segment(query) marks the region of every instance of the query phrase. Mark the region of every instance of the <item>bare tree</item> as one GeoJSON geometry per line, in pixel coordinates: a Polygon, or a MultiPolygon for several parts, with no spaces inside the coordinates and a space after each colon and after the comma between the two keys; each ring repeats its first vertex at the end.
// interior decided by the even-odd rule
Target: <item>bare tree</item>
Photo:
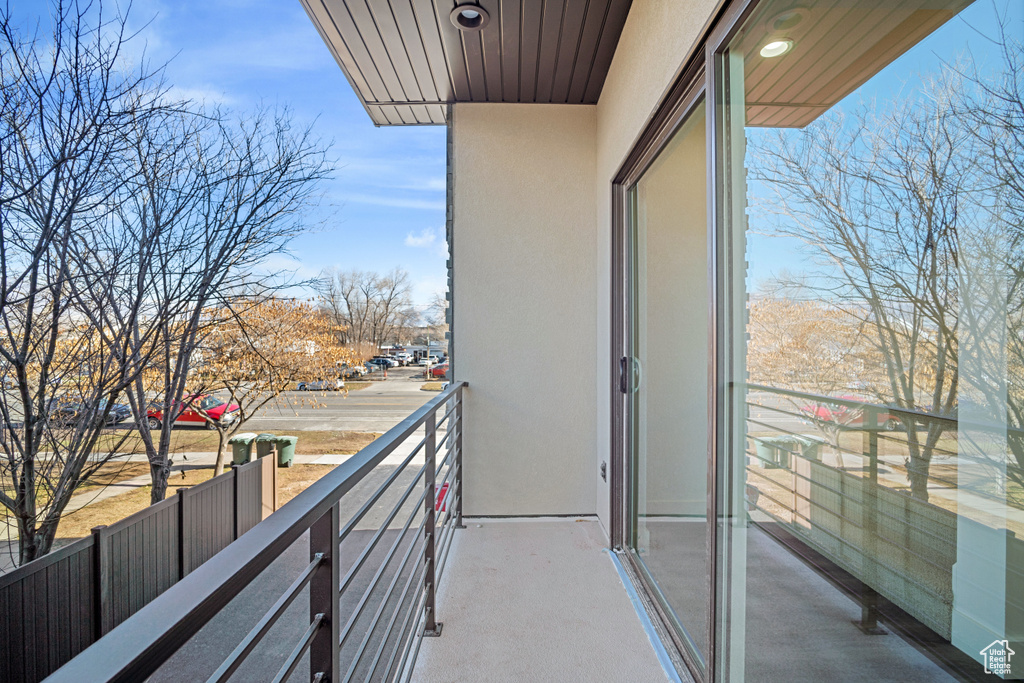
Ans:
{"type": "MultiPolygon", "coordinates": [[[[317,183],[329,174],[324,147],[307,129],[294,132],[289,113],[261,110],[246,118],[233,120],[216,111],[208,115],[213,125],[194,131],[189,144],[160,148],[167,152],[163,170],[182,166],[191,170],[184,174],[154,172],[144,174],[145,182],[132,213],[137,221],[156,223],[173,216],[174,222],[159,250],[158,280],[155,294],[174,315],[165,317],[159,341],[160,371],[137,375],[129,397],[151,465],[153,503],[163,499],[171,466],[170,433],[176,416],[189,405],[182,400],[188,385],[192,359],[207,332],[222,321],[209,313],[230,310],[230,304],[248,298],[259,299],[283,283],[256,274],[258,266],[268,255],[284,250],[291,238],[308,227],[305,212],[317,197],[317,183]],[[160,410],[164,417],[159,422],[145,419],[149,408],[160,410]]],[[[148,150],[136,161],[141,167],[149,163],[143,157],[153,153],[148,150]]],[[[135,338],[145,340],[141,332],[135,338]]]]}
{"type": "Polygon", "coordinates": [[[0,356],[4,378],[0,386],[0,418],[3,422],[0,502],[15,519],[19,539],[18,562],[27,562],[49,551],[61,516],[74,491],[117,450],[115,443],[98,448],[103,427],[115,401],[138,366],[125,356],[127,326],[108,319],[98,325],[89,315],[107,304],[129,259],[120,249],[124,235],[112,234],[112,207],[126,179],[113,170],[127,152],[125,133],[134,123],[167,108],[156,76],[144,66],[126,71],[120,55],[127,37],[124,16],[105,18],[99,6],[57,3],[54,8],[52,34],[23,36],[9,7],[0,9],[0,65],[4,94],[0,120],[0,298],[0,356]]]}
{"type": "Polygon", "coordinates": [[[384,275],[356,270],[346,271],[327,270],[322,274],[317,288],[323,299],[323,307],[340,327],[344,328],[344,341],[361,355],[373,354],[381,345],[400,342],[402,333],[420,319],[412,304],[410,279],[407,271],[396,268],[384,275]]]}
{"type": "MultiPolygon", "coordinates": [[[[753,176],[773,193],[777,233],[796,237],[808,244],[823,268],[812,284],[822,302],[862,322],[884,373],[884,380],[869,387],[878,400],[910,409],[928,409],[949,415],[955,409],[959,385],[958,342],[960,275],[957,268],[961,231],[973,229],[984,203],[984,169],[980,167],[981,148],[969,124],[954,108],[955,90],[946,81],[932,81],[917,98],[907,100],[880,114],[830,115],[794,135],[780,133],[755,140],[753,176]]],[[[915,428],[907,430],[908,472],[913,496],[927,500],[928,472],[934,448],[946,427],[941,421],[930,422],[922,437],[915,428]]]]}

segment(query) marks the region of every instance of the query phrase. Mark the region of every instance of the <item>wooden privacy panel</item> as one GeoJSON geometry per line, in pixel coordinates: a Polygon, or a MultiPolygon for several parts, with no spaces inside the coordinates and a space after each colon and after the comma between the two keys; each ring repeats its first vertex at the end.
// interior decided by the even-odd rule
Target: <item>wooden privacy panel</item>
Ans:
{"type": "Polygon", "coordinates": [[[235,470],[228,475],[214,478],[192,488],[179,490],[182,532],[182,575],[186,575],[231,543],[235,538],[234,502],[235,494],[235,470]]]}
{"type": "Polygon", "coordinates": [[[100,570],[101,634],[107,633],[175,583],[181,578],[180,562],[178,501],[172,497],[149,507],[113,525],[99,529],[96,534],[100,556],[100,570]]]}
{"type": "Polygon", "coordinates": [[[95,621],[94,560],[92,537],[75,542],[0,578],[0,681],[34,681],[41,680],[94,642],[95,621]]]}
{"type": "Polygon", "coordinates": [[[276,470],[273,458],[266,457],[235,467],[235,511],[235,538],[239,537],[268,516],[274,509],[273,493],[276,489],[276,470]]]}
{"type": "Polygon", "coordinates": [[[0,681],[40,681],[140,609],[276,509],[276,463],[270,458],[260,458],[151,506],[112,525],[95,529],[93,534],[0,577],[0,681]]]}

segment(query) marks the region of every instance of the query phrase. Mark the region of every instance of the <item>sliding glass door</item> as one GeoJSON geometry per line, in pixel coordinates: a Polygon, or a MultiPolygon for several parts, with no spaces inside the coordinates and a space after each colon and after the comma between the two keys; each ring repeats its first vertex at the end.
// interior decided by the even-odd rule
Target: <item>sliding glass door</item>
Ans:
{"type": "Polygon", "coordinates": [[[631,479],[630,544],[636,563],[694,667],[703,668],[708,648],[708,595],[710,576],[707,517],[708,457],[708,278],[706,127],[704,105],[701,100],[628,192],[628,350],[624,370],[627,377],[627,426],[631,479]]]}
{"type": "Polygon", "coordinates": [[[755,4],[713,49],[720,250],[720,453],[722,491],[716,678],[731,681],[942,681],[1024,677],[1024,311],[1024,4],[1016,0],[907,0],[847,2],[771,0],[755,4]]]}

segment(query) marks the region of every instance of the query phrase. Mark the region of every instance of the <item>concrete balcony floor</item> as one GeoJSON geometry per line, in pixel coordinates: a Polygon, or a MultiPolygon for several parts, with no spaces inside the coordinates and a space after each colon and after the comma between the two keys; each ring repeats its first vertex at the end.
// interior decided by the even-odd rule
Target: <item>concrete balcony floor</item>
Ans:
{"type": "Polygon", "coordinates": [[[483,683],[489,681],[669,681],[608,553],[606,536],[596,521],[567,519],[466,519],[466,529],[457,531],[437,594],[437,611],[444,628],[441,637],[424,639],[412,680],[422,683],[483,683]]]}

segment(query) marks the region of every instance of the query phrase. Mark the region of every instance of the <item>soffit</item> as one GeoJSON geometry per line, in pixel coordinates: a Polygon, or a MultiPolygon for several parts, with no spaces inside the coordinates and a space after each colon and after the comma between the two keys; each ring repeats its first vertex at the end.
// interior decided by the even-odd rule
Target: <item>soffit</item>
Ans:
{"type": "Polygon", "coordinates": [[[974,0],[823,0],[808,7],[797,2],[788,10],[780,11],[778,3],[765,3],[766,9],[751,17],[741,43],[736,49],[744,54],[747,126],[800,128],[806,126],[905,52],[955,16],[974,0]],[[759,55],[760,48],[768,42],[781,39],[793,40],[794,48],[782,57],[764,58],[759,55]],[[794,26],[779,29],[779,23],[795,10],[801,12],[802,20],[794,26]]]}
{"type": "Polygon", "coordinates": [[[598,99],[632,0],[480,0],[476,3],[489,13],[490,21],[481,31],[466,32],[456,29],[448,17],[458,2],[446,0],[300,0],[376,125],[444,124],[446,104],[456,102],[493,102],[594,104],[598,99]]]}

